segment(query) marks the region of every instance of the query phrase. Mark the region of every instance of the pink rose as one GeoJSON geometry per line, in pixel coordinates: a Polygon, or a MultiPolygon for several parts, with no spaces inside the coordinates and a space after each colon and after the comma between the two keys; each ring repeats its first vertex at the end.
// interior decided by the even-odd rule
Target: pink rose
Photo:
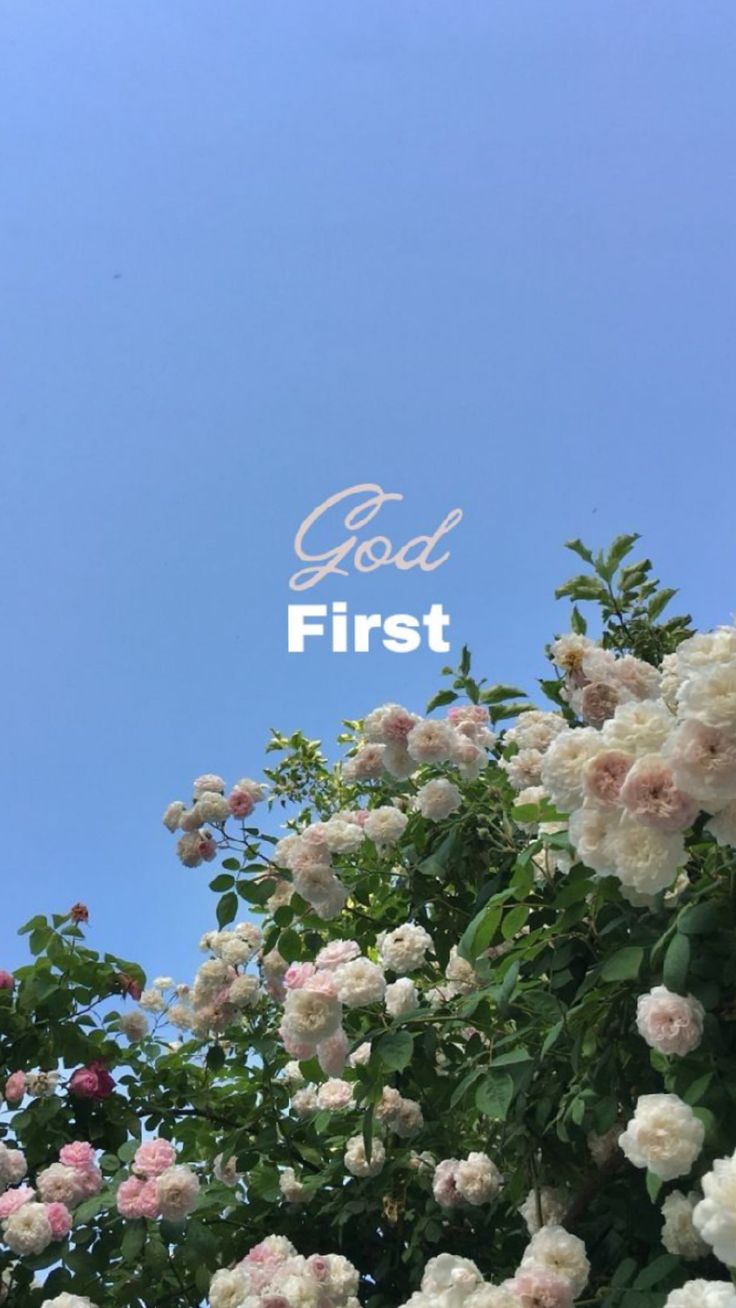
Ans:
{"type": "Polygon", "coordinates": [[[26,1078],[24,1072],[19,1070],[11,1074],[6,1083],[4,1091],[6,1100],[9,1104],[19,1103],[24,1097],[26,1085],[26,1078]]]}
{"type": "Polygon", "coordinates": [[[135,1176],[130,1176],[121,1183],[118,1189],[116,1199],[117,1209],[123,1217],[135,1219],[143,1217],[154,1219],[159,1215],[157,1184],[155,1179],[145,1181],[135,1176]]]}
{"type": "Polygon", "coordinates": [[[638,759],[629,772],[621,789],[620,798],[625,809],[640,823],[655,830],[667,833],[678,832],[691,825],[701,808],[698,802],[677,788],[672,768],[658,755],[647,755],[638,759]]]}
{"type": "Polygon", "coordinates": [[[337,993],[336,987],[332,976],[329,972],[325,971],[316,972],[305,980],[301,988],[311,992],[321,993],[321,994],[334,997],[337,993]]]}
{"type": "Polygon", "coordinates": [[[0,969],[0,989],[6,989],[12,991],[15,986],[15,980],[14,975],[3,969],[0,969]]]}
{"type": "Polygon", "coordinates": [[[9,1189],[0,1196],[0,1221],[4,1221],[25,1204],[35,1198],[35,1190],[29,1186],[22,1186],[15,1189],[9,1189]]]}
{"type": "Polygon", "coordinates": [[[133,1159],[133,1170],[139,1176],[150,1178],[157,1177],[174,1164],[176,1159],[176,1150],[170,1141],[162,1138],[143,1142],[138,1148],[133,1159]]]}
{"type": "Polygon", "coordinates": [[[109,1097],[115,1087],[115,1083],[107,1070],[99,1060],[95,1060],[86,1067],[77,1069],[73,1074],[69,1083],[69,1092],[79,1098],[90,1098],[99,1100],[109,1097]]]}
{"type": "Polygon", "coordinates": [[[102,1174],[100,1168],[94,1165],[86,1168],[74,1168],[80,1193],[81,1198],[89,1198],[97,1194],[101,1190],[103,1182],[102,1174]]]}
{"type": "Polygon", "coordinates": [[[89,1143],[78,1141],[64,1145],[59,1152],[59,1161],[67,1166],[77,1169],[85,1169],[94,1165],[96,1156],[94,1148],[89,1143]]]}
{"type": "Polygon", "coordinates": [[[247,818],[253,811],[255,806],[251,797],[245,790],[235,787],[230,794],[227,801],[231,813],[238,818],[247,818]]]}
{"type": "Polygon", "coordinates": [[[62,1240],[70,1233],[72,1226],[72,1217],[70,1211],[62,1202],[53,1202],[44,1205],[46,1217],[51,1228],[53,1240],[62,1240]]]}
{"type": "Polygon", "coordinates": [[[286,1052],[290,1057],[299,1061],[304,1061],[311,1058],[315,1052],[315,1046],[310,1044],[300,1043],[292,1039],[283,1025],[277,1030],[286,1052]]]}
{"type": "Polygon", "coordinates": [[[288,967],[284,976],[284,983],[287,989],[299,989],[303,988],[307,980],[316,973],[315,964],[308,962],[295,962],[288,967]]]}
{"type": "Polygon", "coordinates": [[[620,804],[621,789],[634,762],[633,756],[619,750],[602,750],[586,764],[583,772],[585,796],[605,807],[614,807],[620,804]]]}

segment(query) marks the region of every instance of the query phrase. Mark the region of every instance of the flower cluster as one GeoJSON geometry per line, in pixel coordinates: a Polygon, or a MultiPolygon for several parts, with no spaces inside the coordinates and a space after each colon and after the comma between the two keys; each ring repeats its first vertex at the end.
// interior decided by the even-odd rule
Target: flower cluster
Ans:
{"type": "Polygon", "coordinates": [[[142,1218],[155,1219],[160,1217],[179,1222],[188,1215],[196,1205],[200,1184],[196,1173],[188,1166],[176,1163],[176,1149],[167,1139],[156,1138],[142,1143],[135,1152],[132,1165],[132,1174],[121,1181],[116,1194],[117,1211],[125,1218],[133,1219],[142,1218]]]}
{"type": "Polygon", "coordinates": [[[292,1305],[307,1308],[359,1308],[357,1294],[359,1279],[357,1269],[345,1258],[337,1254],[301,1256],[290,1241],[282,1236],[269,1236],[254,1246],[234,1268],[217,1271],[211,1281],[209,1292],[209,1308],[278,1308],[288,1308],[292,1305]]]}
{"type": "MultiPolygon", "coordinates": [[[[346,781],[353,782],[379,779],[387,774],[396,779],[406,779],[424,764],[449,764],[456,767],[461,778],[469,781],[479,775],[487,764],[487,753],[495,746],[496,738],[489,726],[489,712],[483,705],[472,705],[450,708],[446,720],[423,719],[397,704],[386,704],[370,712],[364,719],[362,740],[356,751],[343,765],[343,775],[346,781]]],[[[421,812],[426,806],[430,810],[425,816],[436,819],[454,810],[454,795],[445,788],[426,792],[418,805],[421,812]]]]}
{"type": "Polygon", "coordinates": [[[566,699],[587,725],[570,727],[560,715],[529,712],[504,738],[513,748],[501,764],[524,801],[547,799],[558,811],[569,815],[569,835],[579,858],[598,874],[616,876],[632,903],[646,903],[659,892],[668,889],[685,861],[684,833],[703,810],[710,816],[707,826],[717,841],[732,844],[736,841],[736,627],[724,627],[683,641],[675,653],[665,657],[660,671],[630,655],[617,656],[582,635],[563,636],[552,645],[552,658],[566,677],[566,699]]]}
{"type": "Polygon", "coordinates": [[[39,1255],[53,1242],[65,1239],[72,1227],[72,1211],[81,1201],[97,1194],[102,1186],[102,1173],[97,1165],[95,1150],[87,1142],[73,1142],[62,1147],[57,1161],[37,1172],[34,1187],[22,1183],[28,1172],[23,1152],[0,1143],[0,1220],[3,1241],[16,1255],[39,1255]]]}
{"type": "Polygon", "coordinates": [[[528,1244],[515,1275],[497,1286],[486,1282],[475,1263],[468,1259],[444,1253],[430,1260],[426,1265],[420,1289],[401,1308],[570,1308],[587,1284],[590,1267],[583,1242],[559,1226],[545,1226],[528,1244]]]}
{"type": "Polygon", "coordinates": [[[252,814],[257,803],[265,798],[265,788],[247,777],[237,781],[226,797],[226,782],[217,774],[204,774],[193,781],[193,797],[190,806],[181,801],[174,801],[167,806],[162,821],[169,831],[183,833],[177,844],[177,853],[184,866],[193,868],[216,857],[218,841],[209,826],[217,828],[221,836],[226,821],[233,817],[243,822],[252,814]]]}

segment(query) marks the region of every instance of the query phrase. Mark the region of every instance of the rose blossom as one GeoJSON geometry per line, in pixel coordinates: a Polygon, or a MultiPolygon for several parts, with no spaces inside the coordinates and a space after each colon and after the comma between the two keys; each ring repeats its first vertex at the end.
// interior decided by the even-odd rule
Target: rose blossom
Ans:
{"type": "Polygon", "coordinates": [[[567,1279],[545,1269],[534,1267],[517,1272],[516,1276],[504,1284],[516,1296],[521,1308],[572,1308],[574,1302],[571,1285],[567,1279]]]}
{"type": "Polygon", "coordinates": [[[46,1216],[50,1226],[53,1240],[62,1240],[68,1235],[72,1227],[72,1217],[68,1208],[61,1202],[54,1201],[45,1204],[46,1216]]]}
{"type": "Polygon", "coordinates": [[[176,1150],[171,1142],[163,1138],[157,1138],[152,1140],[143,1142],[136,1151],[133,1161],[132,1169],[137,1175],[147,1179],[157,1177],[174,1164],[176,1156],[176,1150]]]}
{"type": "Polygon", "coordinates": [[[654,987],[649,993],[639,997],[637,1004],[637,1028],[640,1034],[651,1047],[667,1055],[684,1056],[699,1046],[702,1037],[705,1012],[701,1003],[691,995],[685,997],[669,991],[664,985],[654,987]]]}
{"type": "Polygon", "coordinates": [[[163,1217],[175,1221],[181,1220],[192,1211],[195,1205],[200,1186],[196,1175],[187,1165],[177,1165],[171,1167],[159,1175],[157,1181],[157,1195],[160,1212],[163,1217]]]}
{"type": "Polygon", "coordinates": [[[116,1203],[119,1213],[126,1218],[137,1219],[143,1217],[155,1220],[160,1214],[157,1184],[156,1178],[146,1181],[136,1176],[129,1176],[121,1182],[117,1192],[116,1203]]]}
{"type": "Polygon", "coordinates": [[[619,1144],[625,1155],[636,1167],[646,1168],[664,1182],[689,1173],[702,1148],[705,1134],[703,1125],[688,1105],[675,1094],[662,1093],[641,1095],[637,1101],[634,1115],[620,1137],[619,1144]]]}
{"type": "Polygon", "coordinates": [[[114,1091],[115,1085],[113,1079],[103,1064],[99,1060],[95,1060],[87,1066],[77,1069],[72,1075],[69,1084],[69,1092],[79,1098],[105,1099],[114,1091]]]}
{"type": "Polygon", "coordinates": [[[26,1078],[23,1071],[19,1070],[11,1074],[5,1084],[4,1093],[7,1102],[13,1104],[18,1103],[23,1099],[26,1088],[26,1078]]]}
{"type": "Polygon", "coordinates": [[[607,807],[615,807],[619,805],[621,788],[634,761],[634,756],[619,750],[604,749],[587,762],[583,772],[584,796],[589,800],[607,807]]]}
{"type": "Polygon", "coordinates": [[[0,1196],[0,1222],[6,1220],[26,1203],[32,1201],[35,1197],[35,1191],[32,1187],[25,1185],[14,1189],[10,1189],[0,1196]]]}
{"type": "Polygon", "coordinates": [[[620,801],[629,814],[639,822],[656,830],[664,832],[675,832],[683,830],[693,822],[699,810],[698,803],[676,787],[672,770],[659,755],[650,754],[640,757],[631,768],[621,788],[620,801]]]}
{"type": "Polygon", "coordinates": [[[0,969],[0,990],[4,989],[12,991],[15,986],[15,979],[13,974],[3,969],[0,969]]]}

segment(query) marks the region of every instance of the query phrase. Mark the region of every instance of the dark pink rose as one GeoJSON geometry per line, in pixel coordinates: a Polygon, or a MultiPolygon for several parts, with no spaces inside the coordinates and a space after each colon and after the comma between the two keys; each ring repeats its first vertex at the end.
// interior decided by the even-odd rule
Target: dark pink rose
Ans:
{"type": "Polygon", "coordinates": [[[0,969],[0,989],[14,990],[15,985],[15,979],[13,975],[5,970],[0,969]]]}

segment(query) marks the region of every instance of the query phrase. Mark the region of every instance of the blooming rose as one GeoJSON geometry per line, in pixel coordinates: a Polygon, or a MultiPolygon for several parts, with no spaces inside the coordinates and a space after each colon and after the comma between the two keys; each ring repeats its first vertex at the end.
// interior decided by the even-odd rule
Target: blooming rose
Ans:
{"type": "Polygon", "coordinates": [[[736,1265],[736,1154],[730,1157],[719,1158],[714,1161],[711,1171],[701,1181],[704,1197],[695,1207],[693,1213],[693,1223],[698,1233],[712,1248],[717,1258],[730,1267],[736,1265]]]}
{"type": "Polygon", "coordinates": [[[159,1207],[162,1217],[175,1221],[181,1220],[190,1213],[195,1206],[200,1186],[196,1175],[187,1165],[174,1165],[158,1176],[156,1188],[159,1207]]]}
{"type": "Polygon", "coordinates": [[[716,1282],[699,1279],[689,1281],[679,1289],[671,1291],[663,1308],[736,1308],[736,1291],[732,1283],[720,1281],[716,1282]]]}
{"type": "Polygon", "coordinates": [[[646,1168],[662,1180],[667,1181],[688,1173],[701,1151],[704,1140],[704,1127],[691,1108],[675,1094],[648,1094],[639,1097],[634,1115],[619,1139],[620,1146],[627,1158],[637,1167],[646,1168]]]}
{"type": "Polygon", "coordinates": [[[382,1170],[386,1156],[384,1145],[379,1139],[373,1138],[370,1161],[367,1156],[363,1136],[356,1136],[347,1139],[344,1157],[344,1164],[347,1170],[354,1176],[363,1178],[376,1176],[382,1170]]]}
{"type": "Polygon", "coordinates": [[[157,1138],[142,1143],[136,1150],[133,1160],[132,1169],[136,1175],[148,1179],[159,1176],[174,1164],[176,1157],[176,1150],[171,1142],[163,1138],[157,1138]]]}
{"type": "Polygon", "coordinates": [[[114,1090],[115,1084],[110,1074],[100,1061],[96,1060],[85,1067],[77,1069],[70,1078],[69,1087],[70,1093],[80,1098],[90,1098],[100,1100],[107,1098],[114,1090]]]}
{"type": "Polygon", "coordinates": [[[664,1054],[683,1056],[698,1047],[702,1038],[705,1011],[701,1003],[691,995],[685,997],[669,991],[664,985],[654,987],[648,994],[639,997],[637,1004],[637,1029],[649,1045],[664,1054]]]}
{"type": "Polygon", "coordinates": [[[686,1195],[675,1189],[667,1196],[662,1205],[662,1213],[664,1220],[661,1237],[664,1248],[675,1256],[690,1260],[700,1259],[709,1253],[709,1247],[696,1230],[693,1221],[694,1208],[700,1199],[696,1192],[686,1195]]]}
{"type": "Polygon", "coordinates": [[[560,1276],[568,1281],[572,1289],[573,1297],[578,1298],[587,1283],[590,1272],[590,1266],[583,1241],[558,1225],[544,1225],[532,1238],[525,1251],[521,1261],[520,1270],[525,1271],[537,1268],[543,1268],[560,1276]]]}
{"type": "Polygon", "coordinates": [[[4,1092],[6,1100],[9,1104],[14,1104],[18,1103],[23,1099],[26,1088],[26,1077],[22,1070],[18,1070],[11,1074],[5,1083],[4,1092]]]}

